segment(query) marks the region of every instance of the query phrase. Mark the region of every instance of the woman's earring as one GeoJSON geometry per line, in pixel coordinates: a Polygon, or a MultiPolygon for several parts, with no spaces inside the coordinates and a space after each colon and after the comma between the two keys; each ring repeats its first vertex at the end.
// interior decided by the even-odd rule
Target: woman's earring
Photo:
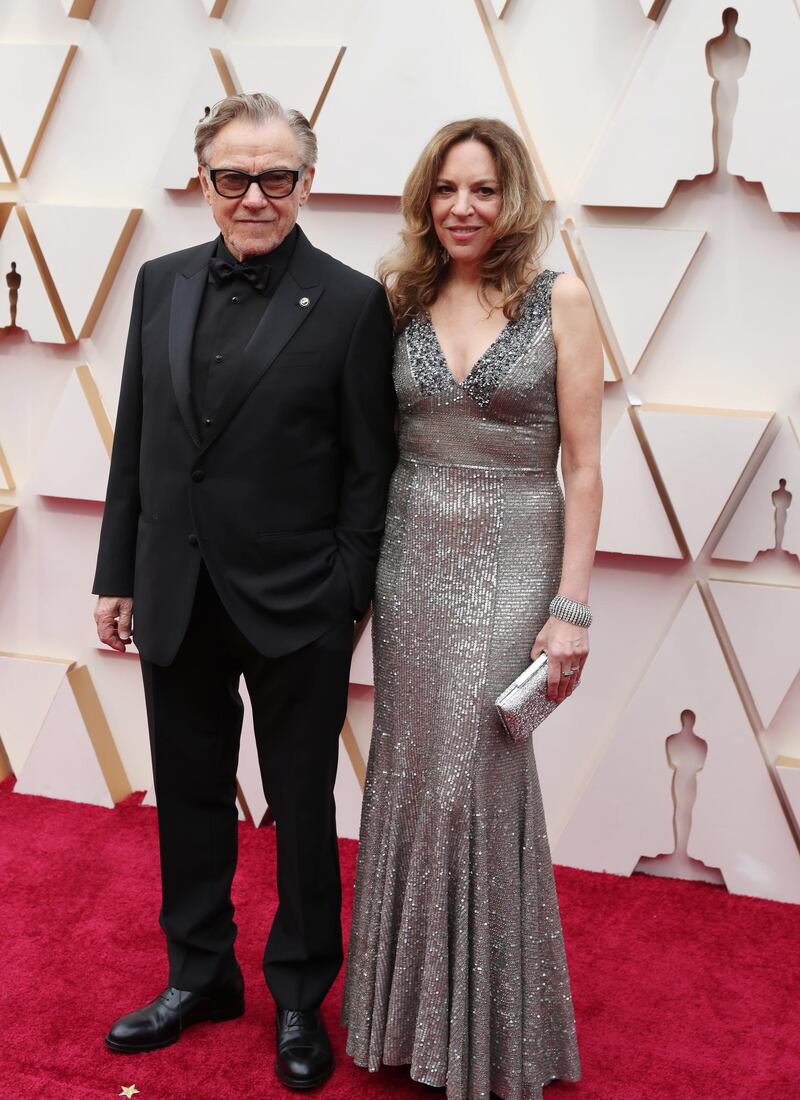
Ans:
{"type": "Polygon", "coordinates": [[[443,266],[449,262],[451,258],[449,252],[442,246],[440,250],[440,255],[443,266]]]}

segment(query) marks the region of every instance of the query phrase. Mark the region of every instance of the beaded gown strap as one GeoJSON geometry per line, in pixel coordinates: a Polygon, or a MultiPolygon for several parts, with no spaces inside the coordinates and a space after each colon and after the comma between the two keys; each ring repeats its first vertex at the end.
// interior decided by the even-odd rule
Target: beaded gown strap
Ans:
{"type": "Polygon", "coordinates": [[[525,295],[520,316],[508,322],[489,346],[476,361],[466,378],[461,383],[457,382],[450,371],[428,312],[416,314],[409,323],[404,334],[411,369],[418,386],[424,394],[430,395],[457,388],[469,395],[479,407],[484,408],[489,405],[503,378],[526,350],[543,323],[550,324],[550,306],[552,286],[559,273],[546,268],[536,276],[525,295]]]}

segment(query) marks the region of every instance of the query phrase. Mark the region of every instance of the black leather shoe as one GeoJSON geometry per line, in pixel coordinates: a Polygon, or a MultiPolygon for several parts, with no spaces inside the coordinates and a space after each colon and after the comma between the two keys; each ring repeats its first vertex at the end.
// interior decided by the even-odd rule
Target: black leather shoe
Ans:
{"type": "Polygon", "coordinates": [[[334,1061],[327,1033],[318,1010],[295,1011],[278,1008],[276,1016],[277,1040],[277,1056],[275,1068],[279,1080],[287,1087],[298,1090],[312,1089],[324,1083],[333,1071],[334,1061]]]}
{"type": "Polygon", "coordinates": [[[115,1022],[105,1039],[106,1046],[114,1052],[133,1053],[162,1048],[177,1042],[187,1027],[204,1021],[219,1022],[241,1016],[244,1011],[244,982],[240,971],[226,986],[204,993],[185,991],[170,986],[155,1000],[143,1008],[127,1014],[115,1022]]]}

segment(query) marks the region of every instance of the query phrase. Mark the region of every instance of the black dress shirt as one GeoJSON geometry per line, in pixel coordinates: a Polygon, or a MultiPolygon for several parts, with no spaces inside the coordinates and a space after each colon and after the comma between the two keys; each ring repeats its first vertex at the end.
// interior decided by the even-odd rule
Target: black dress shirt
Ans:
{"type": "Polygon", "coordinates": [[[200,308],[192,346],[191,365],[191,386],[192,400],[201,435],[213,424],[214,413],[225,391],[227,378],[238,363],[291,259],[297,240],[296,226],[274,250],[261,256],[249,257],[246,262],[249,267],[263,267],[269,270],[265,290],[258,289],[240,273],[241,266],[227,248],[222,237],[218,239],[215,256],[233,266],[234,274],[223,282],[217,282],[209,275],[200,308]]]}

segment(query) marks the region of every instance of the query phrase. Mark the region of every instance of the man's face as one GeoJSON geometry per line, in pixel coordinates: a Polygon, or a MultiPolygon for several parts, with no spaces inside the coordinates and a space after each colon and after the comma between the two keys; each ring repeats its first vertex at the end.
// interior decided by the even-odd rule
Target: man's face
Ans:
{"type": "MultiPolygon", "coordinates": [[[[281,243],[295,225],[299,209],[307,201],[314,175],[314,168],[306,167],[290,196],[278,199],[265,197],[257,183],[251,183],[245,194],[238,198],[224,198],[216,192],[204,167],[200,165],[198,171],[203,193],[228,248],[237,259],[268,253],[281,243]]],[[[224,126],[215,137],[207,154],[208,169],[228,168],[254,175],[269,170],[283,168],[296,169],[301,167],[302,161],[295,136],[287,124],[281,120],[258,123],[244,119],[236,119],[224,126]]]]}

